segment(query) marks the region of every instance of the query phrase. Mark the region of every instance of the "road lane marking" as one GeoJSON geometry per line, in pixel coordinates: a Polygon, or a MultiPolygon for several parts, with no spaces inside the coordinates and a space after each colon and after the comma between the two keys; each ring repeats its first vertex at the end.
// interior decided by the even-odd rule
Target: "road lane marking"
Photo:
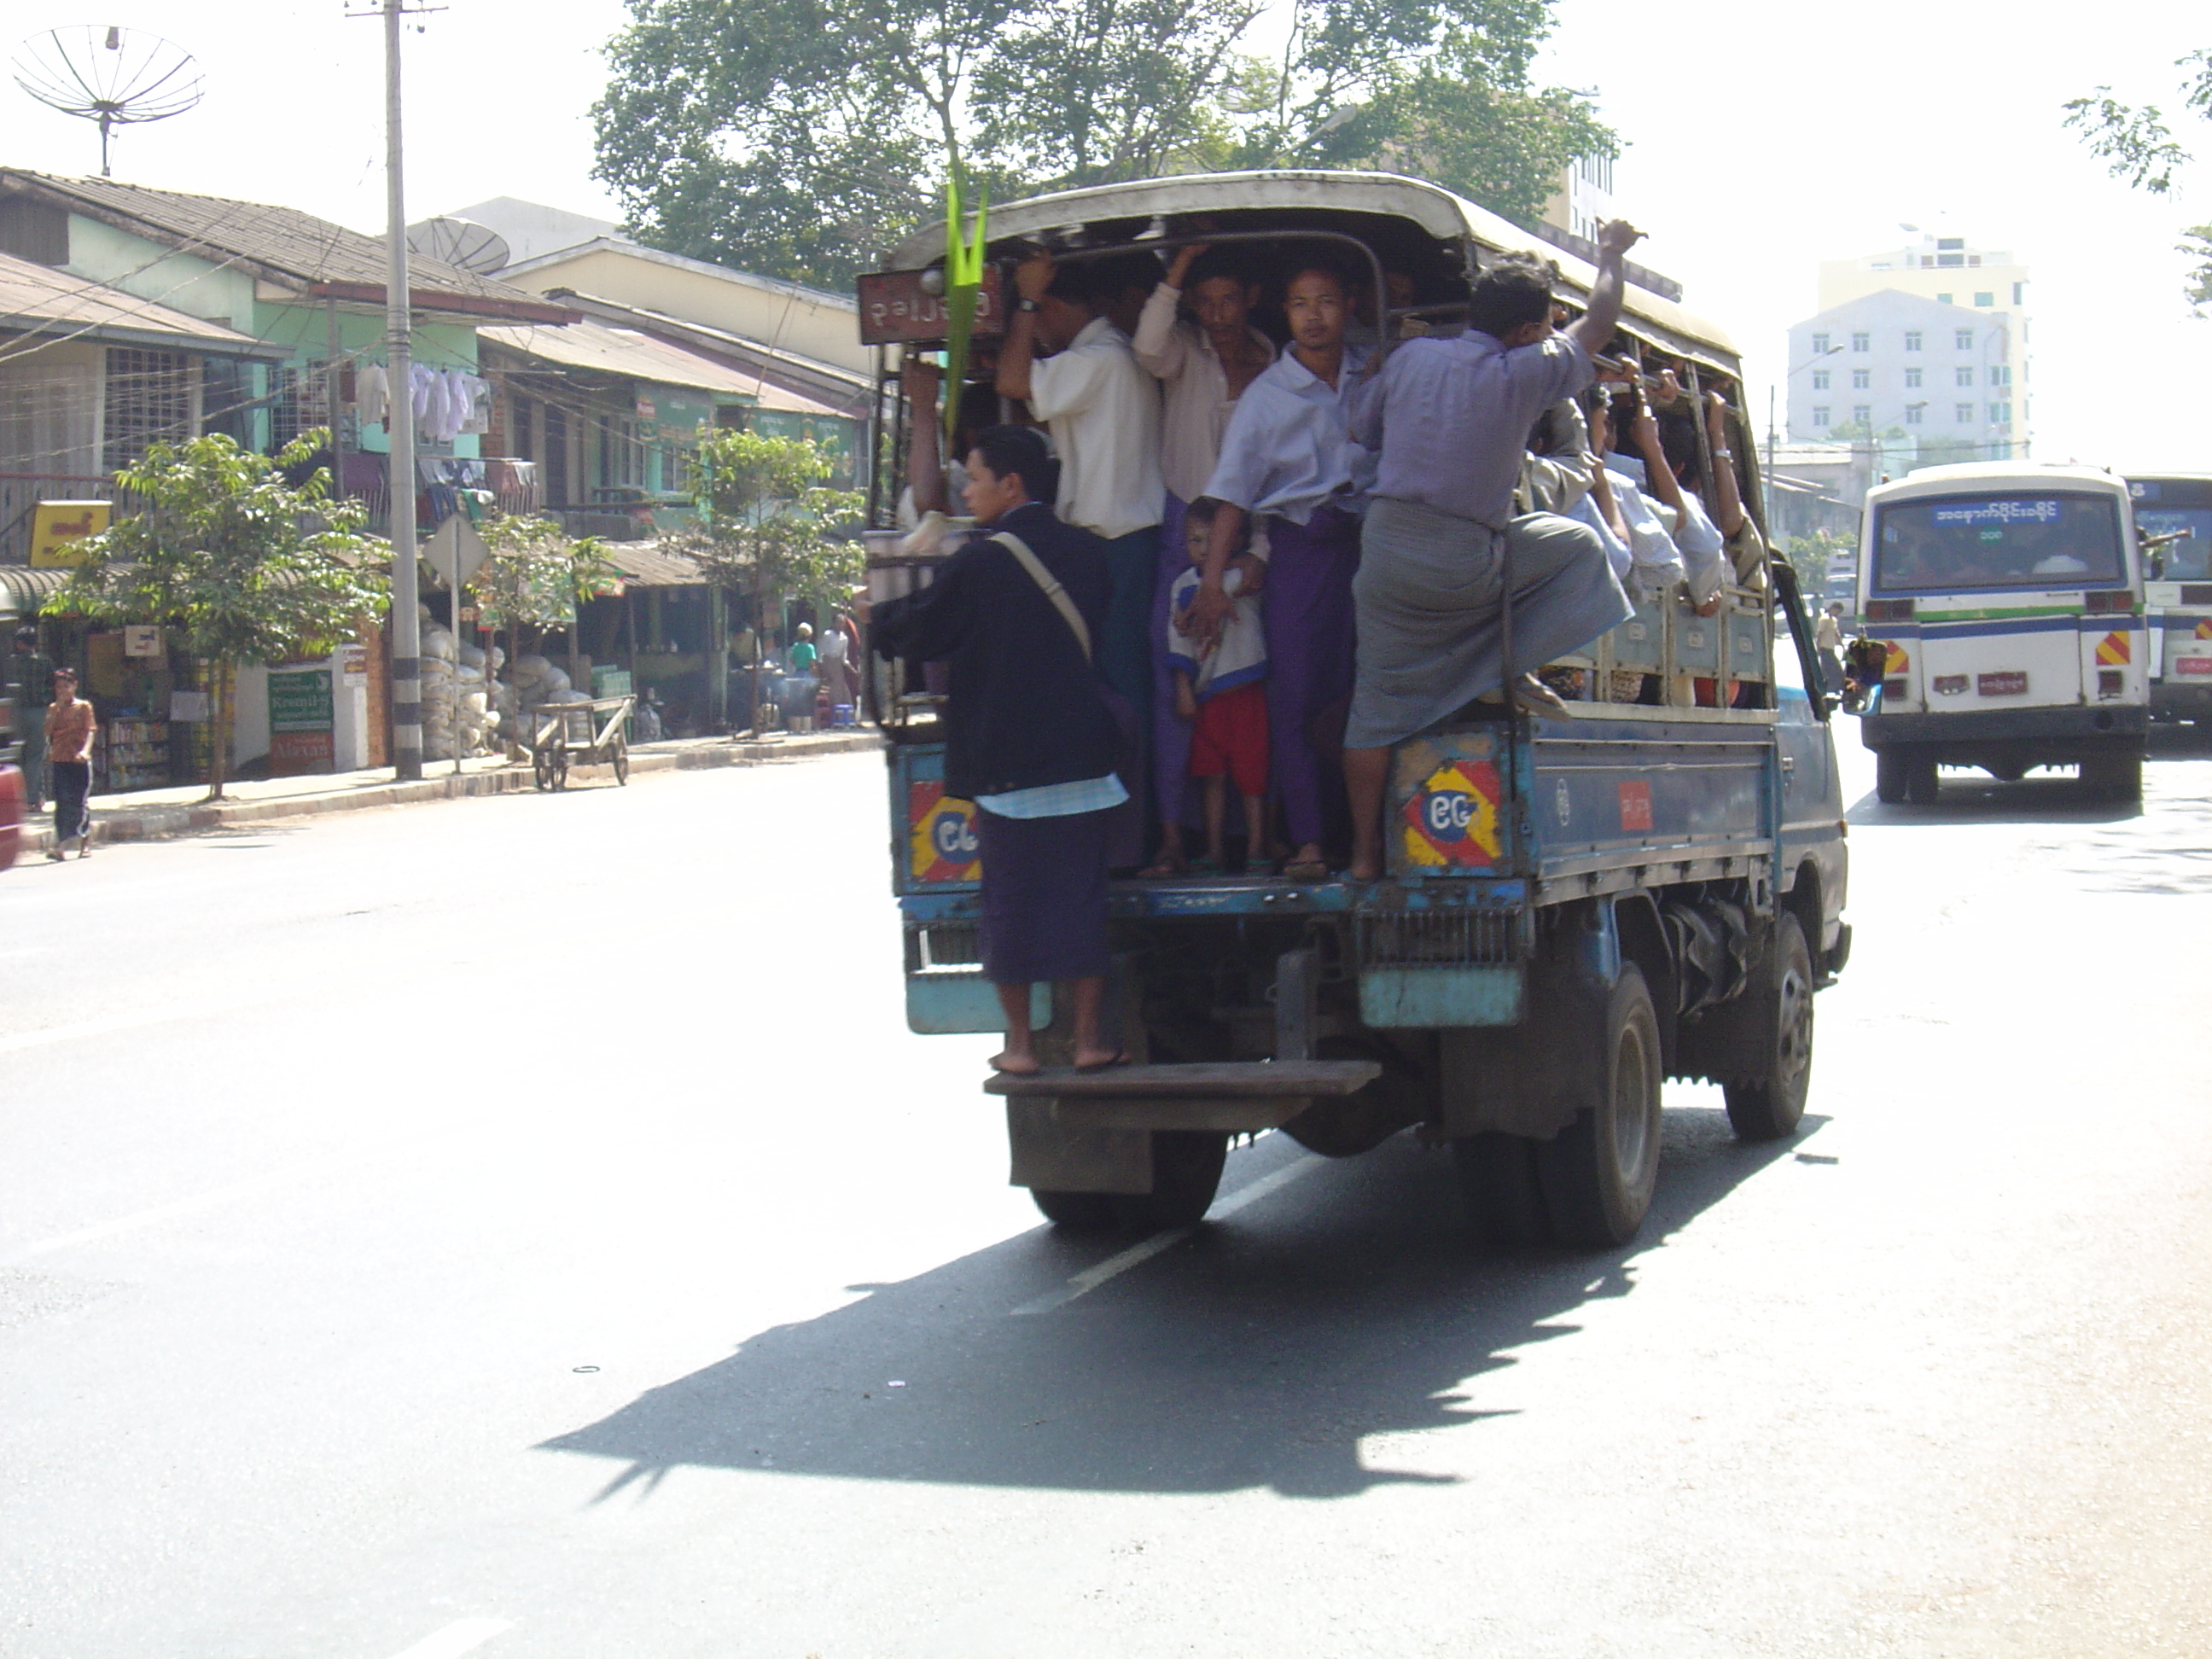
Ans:
{"type": "Polygon", "coordinates": [[[0,1266],[11,1266],[82,1244],[95,1242],[132,1230],[197,1213],[297,1180],[314,1166],[297,1166],[243,1180],[186,1198],[93,1224],[0,1254],[0,1266]]]}
{"type": "Polygon", "coordinates": [[[398,1654],[392,1659],[459,1659],[495,1637],[513,1627],[513,1621],[485,1618],[471,1618],[457,1621],[398,1654]]]}
{"type": "MultiPolygon", "coordinates": [[[[1063,1285],[1011,1310],[1014,1317],[1052,1312],[1190,1237],[1198,1229],[1194,1225],[1164,1231],[1148,1237],[1066,1280],[1063,1285]]],[[[1211,1206],[1209,1218],[1224,1219],[1320,1167],[1322,1160],[1309,1154],[1252,1182],[1211,1206]]]]}
{"type": "Polygon", "coordinates": [[[103,1016],[83,1021],[0,1036],[0,1054],[12,1053],[39,1046],[112,1034],[141,1026],[232,1011],[245,1005],[241,999],[197,1001],[103,1016]]]}

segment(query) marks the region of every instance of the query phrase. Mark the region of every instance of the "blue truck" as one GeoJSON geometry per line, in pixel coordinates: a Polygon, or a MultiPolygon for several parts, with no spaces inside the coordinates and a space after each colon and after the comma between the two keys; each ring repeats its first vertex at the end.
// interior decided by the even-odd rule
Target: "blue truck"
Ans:
{"type": "MultiPolygon", "coordinates": [[[[1143,1231],[1195,1223],[1213,1200],[1231,1137],[1279,1129],[1320,1154],[1352,1157],[1407,1130],[1451,1147],[1474,1225],[1498,1243],[1626,1243],[1644,1219],[1659,1176],[1661,1085],[1669,1077],[1718,1082],[1738,1136],[1771,1141],[1797,1129],[1811,1074],[1814,994],[1848,958],[1846,829],[1832,732],[1805,607],[1789,564],[1777,559],[1702,616],[1677,586],[1547,675],[1571,691],[1565,717],[1480,703],[1397,746],[1388,801],[1388,873],[1380,882],[1291,881],[1270,873],[1116,881],[1109,896],[1116,969],[1108,1000],[1132,1064],[1102,1073],[991,1078],[985,1088],[1005,1097],[1013,1180],[1063,1227],[1143,1231]]],[[[1175,241],[1177,225],[1201,221],[1206,240],[1328,237],[1385,268],[1424,272],[1412,304],[1384,318],[1385,337],[1409,316],[1449,325],[1452,277],[1528,236],[1436,186],[1386,175],[1267,173],[1190,177],[1099,187],[992,210],[994,251],[1055,240],[1062,258],[1175,241]]],[[[912,665],[878,665],[870,701],[887,740],[894,884],[902,920],[908,1026],[919,1033],[995,1032],[1000,1016],[977,961],[978,873],[972,805],[945,793],[936,694],[912,665]]],[[[1743,405],[1733,349],[1660,291],[1632,286],[1622,331],[1646,368],[1743,405]]],[[[927,580],[930,556],[898,540],[892,477],[878,481],[870,580],[883,598],[927,580]]],[[[891,254],[892,290],[927,296],[931,232],[891,254]]],[[[878,324],[878,343],[930,348],[927,301],[878,324]]],[[[1035,1011],[1047,1054],[1068,1040],[1067,1010],[1041,986],[1035,1011]]],[[[1551,249],[1568,305],[1595,274],[1572,251],[1551,249]]],[[[1739,419],[1735,465],[1755,518],[1759,507],[1748,422],[1739,419]]],[[[889,429],[876,453],[906,452],[889,429]]]]}

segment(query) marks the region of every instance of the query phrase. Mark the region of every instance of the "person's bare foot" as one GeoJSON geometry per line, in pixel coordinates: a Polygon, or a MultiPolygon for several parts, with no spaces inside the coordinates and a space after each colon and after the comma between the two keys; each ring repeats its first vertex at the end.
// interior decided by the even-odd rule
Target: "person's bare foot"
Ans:
{"type": "Polygon", "coordinates": [[[1109,1048],[1102,1044],[1091,1047],[1079,1047],[1074,1056],[1075,1068],[1079,1071],[1094,1072],[1127,1063],[1126,1051],[1117,1048],[1109,1048]]]}
{"type": "Polygon", "coordinates": [[[1382,878],[1383,872],[1379,861],[1366,862],[1355,859],[1346,872],[1347,879],[1355,882],[1375,882],[1382,878]]]}
{"type": "Polygon", "coordinates": [[[994,1071],[1008,1075],[1024,1076],[1035,1074],[1042,1068],[1033,1054],[1016,1054],[1011,1050],[1006,1050],[992,1057],[988,1063],[994,1071]]]}

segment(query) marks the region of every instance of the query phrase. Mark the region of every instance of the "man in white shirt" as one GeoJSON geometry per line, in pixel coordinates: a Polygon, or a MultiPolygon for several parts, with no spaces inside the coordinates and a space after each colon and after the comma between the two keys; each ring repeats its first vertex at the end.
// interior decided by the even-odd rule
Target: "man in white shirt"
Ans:
{"type": "Polygon", "coordinates": [[[1134,708],[1139,732],[1148,727],[1152,675],[1150,640],[1164,488],[1159,468],[1160,403],[1158,386],[1135,361],[1129,338],[1100,312],[1079,265],[1057,269],[1048,252],[1027,258],[1015,271],[1018,296],[1000,350],[995,385],[1001,396],[1022,399],[1050,431],[1060,470],[1056,500],[1057,517],[1106,539],[1113,594],[1097,659],[1109,682],[1134,708]],[[1040,360],[1039,346],[1054,354],[1040,360]]]}

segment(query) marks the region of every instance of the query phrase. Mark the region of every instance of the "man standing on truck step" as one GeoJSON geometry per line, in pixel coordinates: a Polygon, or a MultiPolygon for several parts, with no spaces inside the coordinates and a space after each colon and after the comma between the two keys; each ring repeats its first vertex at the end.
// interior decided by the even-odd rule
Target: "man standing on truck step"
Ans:
{"type": "Polygon", "coordinates": [[[1024,400],[1049,430],[1060,469],[1056,500],[1058,519],[1103,538],[1112,587],[1109,608],[1095,645],[1098,665],[1108,681],[1133,706],[1140,733],[1149,726],[1152,678],[1151,643],[1164,490],[1159,466],[1161,410],[1158,386],[1137,363],[1129,337],[1108,319],[1085,264],[1056,267],[1051,254],[1039,252],[1016,268],[1018,297],[1000,349],[995,385],[1001,396],[1024,400]],[[1040,344],[1054,355],[1041,359],[1035,355],[1040,344]]]}
{"type": "Polygon", "coordinates": [[[1497,259],[1474,283],[1464,334],[1404,341],[1361,392],[1352,421],[1353,437],[1378,453],[1379,466],[1356,584],[1358,672],[1345,744],[1354,834],[1353,879],[1375,880],[1382,875],[1381,817],[1391,746],[1501,687],[1523,706],[1557,714],[1565,707],[1525,671],[1577,651],[1632,614],[1595,531],[1551,514],[1512,514],[1512,496],[1530,428],[1541,410],[1591,383],[1591,353],[1604,349],[1616,330],[1624,299],[1626,253],[1641,234],[1624,220],[1600,227],[1598,270],[1583,318],[1554,332],[1552,267],[1528,254],[1497,259]],[[1510,568],[1512,684],[1508,687],[1504,604],[1510,568]]]}
{"type": "Polygon", "coordinates": [[[1089,532],[1062,523],[1037,496],[1051,494],[1052,458],[1034,428],[998,426],[981,432],[967,459],[966,505],[979,524],[995,532],[974,538],[945,562],[931,585],[872,610],[872,646],[883,657],[946,662],[945,793],[975,802],[981,865],[980,951],[985,976],[996,987],[1007,1025],[1006,1048],[991,1062],[997,1070],[1024,1074],[1040,1069],[1030,1024],[1033,982],[1073,981],[1076,1066],[1094,1070],[1118,1060],[1100,1037],[1099,1011],[1109,962],[1107,933],[1108,849],[1113,819],[1129,795],[1114,770],[1121,737],[1093,663],[1093,650],[1109,617],[1112,588],[1108,545],[1089,532]]]}

